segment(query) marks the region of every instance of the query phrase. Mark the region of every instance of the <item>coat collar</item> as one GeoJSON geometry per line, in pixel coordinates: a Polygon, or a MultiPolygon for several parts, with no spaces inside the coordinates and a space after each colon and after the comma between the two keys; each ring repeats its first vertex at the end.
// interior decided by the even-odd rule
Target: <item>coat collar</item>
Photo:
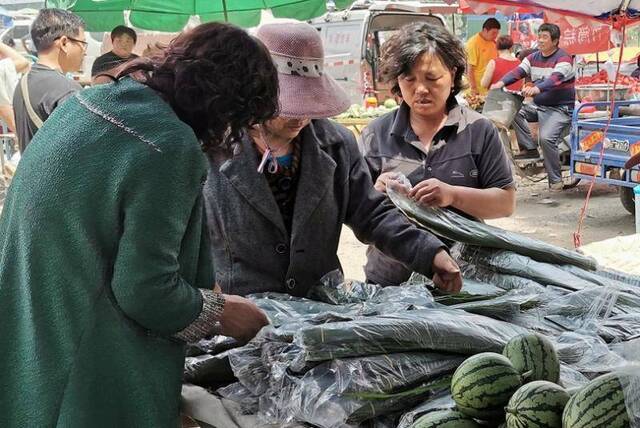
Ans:
{"type": "Polygon", "coordinates": [[[304,235],[303,229],[307,221],[324,197],[328,189],[333,185],[336,163],[323,149],[324,145],[333,143],[336,136],[330,134],[328,126],[324,126],[323,122],[312,121],[309,125],[302,130],[301,164],[299,180],[296,192],[292,230],[292,239],[295,239],[298,233],[304,235]]]}
{"type": "Polygon", "coordinates": [[[245,134],[234,148],[233,156],[222,164],[220,168],[220,172],[227,177],[232,185],[247,201],[251,206],[262,214],[286,235],[287,231],[277,205],[264,175],[257,172],[258,165],[258,161],[255,148],[250,137],[245,134]]]}
{"type": "MultiPolygon", "coordinates": [[[[326,127],[313,121],[302,130],[300,175],[297,186],[292,229],[293,237],[303,227],[326,193],[328,188],[332,185],[336,163],[322,148],[325,138],[327,143],[332,143],[336,136],[332,135],[326,135],[326,127]]],[[[286,235],[288,234],[278,207],[265,177],[257,172],[258,160],[253,143],[249,136],[245,134],[235,148],[233,156],[221,165],[220,172],[226,176],[236,191],[240,193],[254,209],[258,211],[286,235]]]]}

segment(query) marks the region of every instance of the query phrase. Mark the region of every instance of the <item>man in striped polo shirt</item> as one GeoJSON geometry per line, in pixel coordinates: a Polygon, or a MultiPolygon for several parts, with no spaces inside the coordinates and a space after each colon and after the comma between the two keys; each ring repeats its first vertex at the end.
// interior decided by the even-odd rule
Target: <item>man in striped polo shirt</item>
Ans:
{"type": "Polygon", "coordinates": [[[571,122],[571,114],[575,101],[575,75],[572,56],[559,47],[560,31],[558,25],[546,23],[538,28],[538,50],[525,58],[521,65],[503,77],[501,81],[492,86],[492,88],[501,88],[529,76],[534,85],[523,88],[523,95],[533,97],[533,102],[523,106],[515,122],[516,133],[521,152],[518,158],[538,157],[536,145],[533,141],[527,122],[539,122],[539,139],[544,159],[544,165],[548,175],[550,191],[561,191],[563,187],[558,146],[558,141],[571,122]]]}

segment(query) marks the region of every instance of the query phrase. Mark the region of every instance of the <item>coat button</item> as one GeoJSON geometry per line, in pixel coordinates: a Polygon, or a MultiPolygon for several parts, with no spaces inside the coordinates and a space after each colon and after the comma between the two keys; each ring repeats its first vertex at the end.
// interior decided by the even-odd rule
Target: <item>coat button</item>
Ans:
{"type": "Polygon", "coordinates": [[[282,243],[276,245],[275,250],[278,254],[284,254],[286,253],[288,248],[286,244],[282,243]]]}
{"type": "Polygon", "coordinates": [[[290,278],[286,280],[286,285],[289,290],[293,290],[295,288],[296,284],[296,280],[294,278],[290,278]]]}

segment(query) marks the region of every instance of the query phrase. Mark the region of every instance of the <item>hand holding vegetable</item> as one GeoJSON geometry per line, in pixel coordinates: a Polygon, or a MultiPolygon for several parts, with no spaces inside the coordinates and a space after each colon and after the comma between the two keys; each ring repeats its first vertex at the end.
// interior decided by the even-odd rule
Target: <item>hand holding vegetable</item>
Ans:
{"type": "Polygon", "coordinates": [[[409,193],[409,197],[421,204],[426,206],[447,207],[453,204],[455,196],[455,187],[434,178],[431,178],[423,181],[414,186],[409,193]]]}
{"type": "Polygon", "coordinates": [[[243,342],[247,342],[253,338],[260,330],[264,326],[270,323],[264,312],[248,299],[235,295],[224,295],[225,299],[224,309],[220,321],[222,335],[229,336],[243,342]]]}
{"type": "Polygon", "coordinates": [[[432,267],[434,272],[433,281],[435,286],[440,290],[454,294],[458,293],[462,287],[462,279],[459,267],[447,252],[443,249],[438,252],[434,258],[432,267]]]}
{"type": "Polygon", "coordinates": [[[387,184],[390,182],[399,182],[400,173],[396,172],[385,172],[380,175],[377,179],[374,186],[376,190],[382,193],[386,193],[387,184]]]}

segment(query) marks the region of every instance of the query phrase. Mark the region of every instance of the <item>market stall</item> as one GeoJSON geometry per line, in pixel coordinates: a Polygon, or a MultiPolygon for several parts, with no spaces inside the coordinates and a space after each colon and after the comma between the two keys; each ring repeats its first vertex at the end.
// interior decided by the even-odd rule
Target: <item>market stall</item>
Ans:
{"type": "Polygon", "coordinates": [[[382,288],[376,285],[344,280],[338,272],[329,275],[303,299],[273,292],[250,296],[269,316],[272,324],[244,347],[225,338],[214,338],[191,345],[185,367],[186,384],[183,390],[183,407],[195,420],[222,427],[272,426],[361,427],[437,427],[444,420],[457,421],[459,427],[479,427],[478,420],[492,427],[507,421],[507,427],[540,427],[529,422],[531,417],[546,420],[546,427],[580,428],[585,420],[601,417],[608,420],[608,428],[636,427],[640,420],[636,405],[640,392],[635,387],[640,372],[629,370],[636,363],[640,314],[640,277],[601,268],[590,257],[473,221],[446,210],[421,208],[401,194],[390,191],[392,201],[418,224],[441,236],[459,242],[452,250],[465,275],[464,291],[454,296],[436,292],[427,278],[416,276],[401,286],[382,288]],[[607,384],[608,404],[599,403],[592,392],[607,384]],[[569,400],[569,390],[576,398],[569,400]],[[615,411],[616,418],[606,416],[615,411]]]}

